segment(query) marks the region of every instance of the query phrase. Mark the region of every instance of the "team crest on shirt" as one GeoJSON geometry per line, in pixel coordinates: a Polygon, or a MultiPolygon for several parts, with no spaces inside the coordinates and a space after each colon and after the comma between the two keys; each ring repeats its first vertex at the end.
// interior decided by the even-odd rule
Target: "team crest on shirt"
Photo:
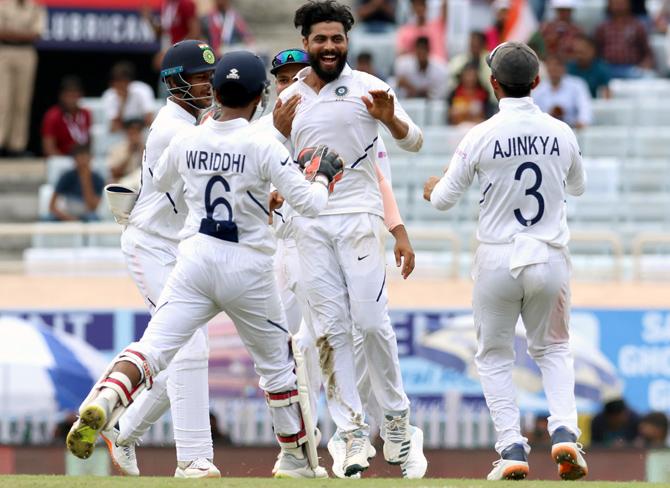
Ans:
{"type": "Polygon", "coordinates": [[[340,86],[336,88],[335,89],[335,94],[339,97],[344,97],[348,92],[348,88],[345,86],[340,86]]]}
{"type": "Polygon", "coordinates": [[[226,76],[226,79],[233,79],[237,80],[240,78],[239,73],[239,72],[236,68],[232,68],[226,76]]]}

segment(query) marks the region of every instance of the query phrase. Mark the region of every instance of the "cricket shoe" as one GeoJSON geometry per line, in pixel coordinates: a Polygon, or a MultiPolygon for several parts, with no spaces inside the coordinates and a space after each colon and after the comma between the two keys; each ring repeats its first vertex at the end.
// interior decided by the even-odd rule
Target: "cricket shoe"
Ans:
{"type": "Polygon", "coordinates": [[[203,478],[220,478],[221,474],[217,467],[209,459],[203,458],[199,458],[194,461],[178,462],[174,477],[177,478],[188,478],[192,479],[203,478]]]}
{"type": "Polygon", "coordinates": [[[369,465],[369,459],[372,452],[372,447],[370,443],[369,437],[362,429],[358,429],[343,434],[345,442],[345,455],[343,465],[344,477],[351,477],[368,469],[369,465]]]}
{"type": "Polygon", "coordinates": [[[576,480],[588,475],[588,467],[583,455],[584,453],[582,444],[576,442],[576,435],[571,432],[565,427],[559,427],[552,435],[552,446],[551,455],[553,460],[557,463],[559,476],[564,480],[576,480]]]}
{"type": "Polygon", "coordinates": [[[426,472],[428,463],[423,451],[423,433],[421,429],[414,426],[410,426],[411,436],[410,448],[409,453],[405,461],[401,463],[401,467],[403,478],[412,479],[419,479],[423,478],[426,472]]]}
{"type": "Polygon", "coordinates": [[[120,474],[126,476],[139,476],[140,472],[137,463],[134,443],[127,446],[118,445],[117,442],[119,435],[119,430],[115,428],[108,430],[103,430],[100,434],[107,446],[113,464],[120,474]]]}
{"type": "Polygon", "coordinates": [[[303,448],[293,448],[290,453],[285,449],[282,450],[275,465],[276,469],[273,473],[274,478],[328,478],[328,474],[324,467],[319,466],[315,469],[312,469],[306,456],[301,452],[303,448]]]}
{"type": "Polygon", "coordinates": [[[95,443],[99,434],[105,426],[110,413],[108,402],[105,398],[99,396],[94,400],[80,410],[79,417],[72,426],[66,438],[66,444],[69,451],[77,457],[83,459],[89,458],[94,449],[95,443]]]}
{"type": "Polygon", "coordinates": [[[521,480],[526,478],[529,472],[529,466],[527,460],[527,456],[523,444],[512,444],[502,451],[501,458],[493,463],[494,469],[487,475],[487,480],[521,480]]]}
{"type": "MultiPolygon", "coordinates": [[[[338,431],[332,436],[328,442],[327,447],[332,459],[333,459],[332,471],[335,476],[339,478],[346,478],[344,470],[344,463],[346,455],[346,440],[338,431]]],[[[368,442],[368,460],[376,456],[376,449],[368,442]]],[[[361,477],[361,473],[359,471],[348,478],[352,478],[357,479],[361,477]]]]}
{"type": "Polygon", "coordinates": [[[409,454],[411,441],[411,436],[409,420],[409,410],[405,410],[400,412],[391,412],[385,413],[382,431],[384,442],[383,450],[385,459],[389,464],[396,465],[401,464],[406,461],[409,454]]]}
{"type": "MultiPolygon", "coordinates": [[[[274,476],[278,470],[280,465],[282,456],[283,456],[284,450],[280,449],[280,451],[277,457],[274,465],[272,471],[272,475],[274,476]]],[[[316,478],[328,477],[327,471],[323,467],[319,466],[314,470],[317,474],[316,478]],[[325,472],[325,476],[323,475],[325,472]]],[[[318,448],[322,438],[322,435],[320,429],[316,428],[315,431],[315,443],[318,448]]]]}

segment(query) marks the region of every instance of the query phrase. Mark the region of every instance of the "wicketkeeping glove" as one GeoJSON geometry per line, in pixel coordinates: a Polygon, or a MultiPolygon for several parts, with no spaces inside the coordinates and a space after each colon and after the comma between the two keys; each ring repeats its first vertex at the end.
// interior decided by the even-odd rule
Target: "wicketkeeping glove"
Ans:
{"type": "Polygon", "coordinates": [[[300,151],[297,162],[303,169],[305,176],[308,181],[315,181],[317,175],[322,175],[327,179],[329,192],[333,192],[335,184],[343,177],[344,162],[337,152],[329,149],[327,145],[320,145],[315,148],[306,148],[300,151]]]}

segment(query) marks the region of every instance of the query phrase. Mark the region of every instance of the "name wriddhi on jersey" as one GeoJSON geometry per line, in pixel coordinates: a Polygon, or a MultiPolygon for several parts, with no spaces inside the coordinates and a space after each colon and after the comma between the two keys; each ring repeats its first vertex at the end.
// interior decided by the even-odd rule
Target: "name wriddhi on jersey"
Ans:
{"type": "Polygon", "coordinates": [[[201,151],[186,151],[186,160],[187,168],[192,170],[221,171],[243,173],[246,159],[246,155],[240,154],[221,153],[201,151]]]}
{"type": "Polygon", "coordinates": [[[516,136],[507,139],[507,141],[502,143],[498,140],[495,141],[493,159],[500,158],[505,158],[515,156],[542,155],[555,155],[560,156],[560,151],[557,137],[527,136],[516,136]]]}

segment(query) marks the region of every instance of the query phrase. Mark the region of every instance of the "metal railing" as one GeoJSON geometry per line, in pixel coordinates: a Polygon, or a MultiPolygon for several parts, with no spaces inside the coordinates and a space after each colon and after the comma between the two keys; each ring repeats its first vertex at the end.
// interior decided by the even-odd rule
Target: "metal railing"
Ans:
{"type": "MultiPolygon", "coordinates": [[[[96,222],[92,223],[72,222],[39,222],[35,223],[0,223],[0,239],[28,236],[75,236],[82,245],[89,237],[117,235],[121,233],[122,227],[112,222],[96,222]]],[[[412,240],[421,251],[421,241],[442,242],[446,244],[444,251],[449,251],[451,256],[448,274],[450,278],[458,278],[461,273],[460,264],[463,251],[463,242],[459,233],[442,227],[429,227],[425,225],[410,225],[407,230],[412,240]]],[[[572,242],[605,244],[609,247],[612,257],[611,277],[619,281],[624,275],[624,246],[620,235],[612,231],[591,231],[577,230],[572,233],[572,242]]],[[[633,262],[632,279],[642,279],[641,261],[646,247],[656,244],[670,244],[670,233],[656,232],[657,233],[641,232],[633,237],[630,254],[633,262]]],[[[22,271],[23,267],[22,261],[0,261],[0,272],[22,271]]],[[[476,247],[473,242],[470,248],[474,254],[476,247]]]]}

